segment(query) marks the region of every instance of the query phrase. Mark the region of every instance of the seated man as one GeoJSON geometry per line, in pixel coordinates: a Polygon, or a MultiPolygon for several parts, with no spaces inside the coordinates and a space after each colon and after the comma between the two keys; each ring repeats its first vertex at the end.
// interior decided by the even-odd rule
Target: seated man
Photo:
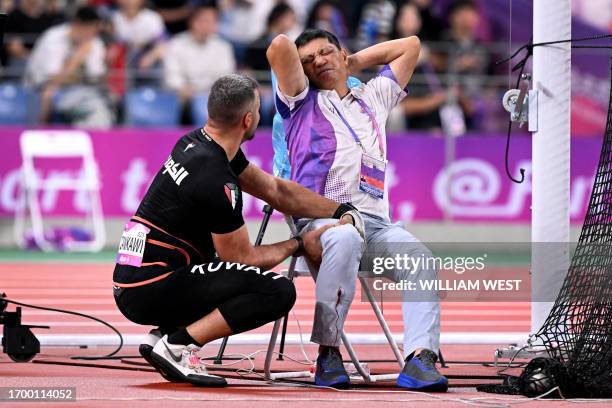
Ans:
{"type": "MultiPolygon", "coordinates": [[[[294,285],[284,277],[268,270],[296,252],[303,253],[314,263],[320,262],[321,252],[320,238],[332,224],[276,244],[253,247],[250,243],[246,226],[242,217],[242,190],[266,201],[279,211],[296,216],[318,218],[337,216],[342,224],[350,223],[358,215],[349,208],[322,197],[292,182],[276,178],[262,171],[247,160],[239,146],[245,141],[252,139],[259,120],[259,96],[256,83],[247,77],[233,74],[218,79],[213,85],[208,103],[209,120],[204,127],[193,131],[179,139],[165,163],[155,177],[136,213],[127,225],[122,236],[113,278],[114,295],[119,310],[130,320],[139,324],[160,326],[159,330],[151,331],[151,345],[141,345],[140,352],[166,379],[204,386],[222,386],[226,384],[223,378],[207,374],[197,355],[198,348],[213,340],[252,329],[286,315],[296,301],[294,285]]],[[[337,225],[336,230],[354,229],[353,225],[337,225]]]]}
{"type": "Polygon", "coordinates": [[[87,5],[78,9],[70,22],[49,28],[38,38],[28,61],[25,73],[25,82],[41,91],[40,121],[47,124],[53,113],[59,114],[72,125],[83,127],[110,127],[113,122],[113,116],[101,86],[106,76],[105,55],[105,45],[99,36],[101,18],[96,9],[87,5]]]}
{"type": "MultiPolygon", "coordinates": [[[[291,171],[291,179],[328,198],[352,202],[364,216],[366,245],[378,251],[377,256],[394,257],[399,254],[414,257],[429,257],[432,253],[410,233],[390,222],[389,213],[388,187],[385,183],[386,155],[385,123],[389,112],[405,95],[404,89],[412,75],[419,53],[420,43],[415,36],[377,44],[350,56],[340,46],[336,37],[327,31],[315,29],[304,31],[293,44],[286,36],[280,35],[274,39],[266,54],[277,77],[277,105],[284,124],[291,171]],[[385,65],[378,75],[366,84],[351,88],[346,84],[349,74],[374,65],[385,65]]],[[[336,232],[332,230],[321,240],[323,253],[316,284],[316,305],[312,341],[320,345],[315,380],[317,384],[345,388],[349,382],[339,351],[341,330],[354,295],[355,281],[362,255],[361,247],[352,243],[360,239],[354,229],[337,244],[333,238],[336,232]]],[[[404,350],[407,355],[405,365],[397,380],[398,386],[418,390],[447,390],[447,380],[435,368],[439,343],[439,304],[436,296],[412,299],[404,292],[403,314],[404,320],[404,350]]],[[[436,279],[436,271],[421,267],[413,271],[398,269],[388,271],[392,280],[436,279]]],[[[297,227],[307,231],[335,222],[329,219],[300,220],[297,227]]]]}
{"type": "Polygon", "coordinates": [[[236,63],[231,44],[217,35],[218,19],[218,11],[214,6],[198,6],[189,17],[189,30],[173,36],[168,42],[163,57],[164,86],[178,94],[186,112],[193,97],[201,93],[209,92],[214,81],[221,76],[236,72],[236,63]]]}

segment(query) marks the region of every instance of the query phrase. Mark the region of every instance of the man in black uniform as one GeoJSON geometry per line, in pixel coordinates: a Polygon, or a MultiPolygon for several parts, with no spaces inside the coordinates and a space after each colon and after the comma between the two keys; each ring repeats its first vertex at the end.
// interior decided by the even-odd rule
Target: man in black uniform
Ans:
{"type": "Polygon", "coordinates": [[[268,270],[296,252],[301,252],[314,262],[321,262],[320,237],[330,226],[279,243],[254,247],[250,242],[242,214],[242,198],[241,189],[265,201],[283,213],[307,218],[340,218],[339,224],[354,223],[360,215],[348,205],[328,200],[295,183],[271,176],[248,161],[240,148],[242,142],[252,139],[259,120],[259,96],[256,82],[246,77],[234,74],[220,78],[213,84],[208,101],[209,120],[204,127],[193,131],[180,139],[155,177],[136,213],[126,225],[120,243],[113,280],[115,297],[119,310],[129,319],[138,324],[159,326],[158,331],[152,331],[150,345],[141,345],[140,352],[167,380],[187,382],[203,386],[224,386],[225,379],[207,373],[197,354],[199,347],[213,340],[253,329],[287,314],[295,302],[295,288],[288,279],[268,270]]]}

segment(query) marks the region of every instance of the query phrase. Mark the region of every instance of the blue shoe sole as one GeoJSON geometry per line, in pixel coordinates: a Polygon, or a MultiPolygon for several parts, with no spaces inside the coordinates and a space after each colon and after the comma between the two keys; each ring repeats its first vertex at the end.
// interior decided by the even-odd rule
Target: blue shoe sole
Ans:
{"type": "Polygon", "coordinates": [[[399,387],[406,388],[411,390],[420,391],[433,391],[446,392],[448,388],[448,383],[447,379],[443,377],[439,380],[435,382],[428,382],[420,381],[411,377],[410,377],[403,373],[400,373],[396,382],[399,387]]]}

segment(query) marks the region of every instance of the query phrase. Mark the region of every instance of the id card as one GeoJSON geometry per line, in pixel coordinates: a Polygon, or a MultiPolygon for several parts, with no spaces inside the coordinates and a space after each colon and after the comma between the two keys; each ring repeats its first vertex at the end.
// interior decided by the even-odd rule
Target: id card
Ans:
{"type": "Polygon", "coordinates": [[[360,190],[378,199],[382,199],[384,195],[385,174],[387,162],[363,153],[361,161],[360,183],[359,186],[360,190]]]}
{"type": "Polygon", "coordinates": [[[123,265],[129,265],[139,267],[141,266],[144,253],[147,233],[148,234],[151,230],[142,224],[130,221],[125,225],[116,259],[116,263],[123,265]]]}
{"type": "Polygon", "coordinates": [[[456,104],[447,103],[441,107],[439,112],[444,133],[453,137],[461,136],[466,133],[466,125],[463,112],[460,107],[456,104]]]}

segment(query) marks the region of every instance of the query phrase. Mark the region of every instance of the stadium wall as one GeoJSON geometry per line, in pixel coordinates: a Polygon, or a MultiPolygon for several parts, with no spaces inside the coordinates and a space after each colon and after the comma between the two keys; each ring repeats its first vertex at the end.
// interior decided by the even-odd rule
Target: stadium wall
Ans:
{"type": "MultiPolygon", "coordinates": [[[[473,134],[456,139],[455,156],[451,161],[446,157],[444,139],[429,134],[412,132],[392,135],[387,139],[390,164],[387,179],[389,185],[393,218],[402,222],[423,241],[477,241],[481,242],[530,241],[531,163],[531,139],[524,135],[515,136],[510,153],[510,172],[518,175],[518,168],[526,168],[526,181],[521,184],[512,183],[505,175],[504,164],[505,134],[473,134]]],[[[109,246],[113,247],[124,222],[135,210],[153,176],[162,167],[173,144],[187,130],[183,129],[116,129],[103,131],[90,131],[102,182],[102,203],[107,221],[109,246]]],[[[2,128],[0,142],[4,158],[0,163],[0,246],[14,246],[12,226],[15,210],[19,204],[20,188],[20,166],[19,137],[25,128],[2,128]]],[[[570,214],[574,227],[573,238],[584,217],[601,145],[601,137],[574,137],[572,141],[570,214]]],[[[44,213],[61,224],[73,224],[82,216],[87,205],[84,195],[57,191],[47,191],[39,196],[44,213]]],[[[261,129],[254,140],[243,146],[250,161],[271,172],[273,155],[270,130],[261,129]]],[[[77,177],[80,163],[68,160],[46,160],[38,162],[42,177],[61,177],[67,173],[77,177]]],[[[247,195],[244,200],[244,212],[254,235],[260,219],[263,203],[247,195]]],[[[288,232],[280,215],[274,214],[267,238],[274,240],[286,237],[288,232]]]]}

